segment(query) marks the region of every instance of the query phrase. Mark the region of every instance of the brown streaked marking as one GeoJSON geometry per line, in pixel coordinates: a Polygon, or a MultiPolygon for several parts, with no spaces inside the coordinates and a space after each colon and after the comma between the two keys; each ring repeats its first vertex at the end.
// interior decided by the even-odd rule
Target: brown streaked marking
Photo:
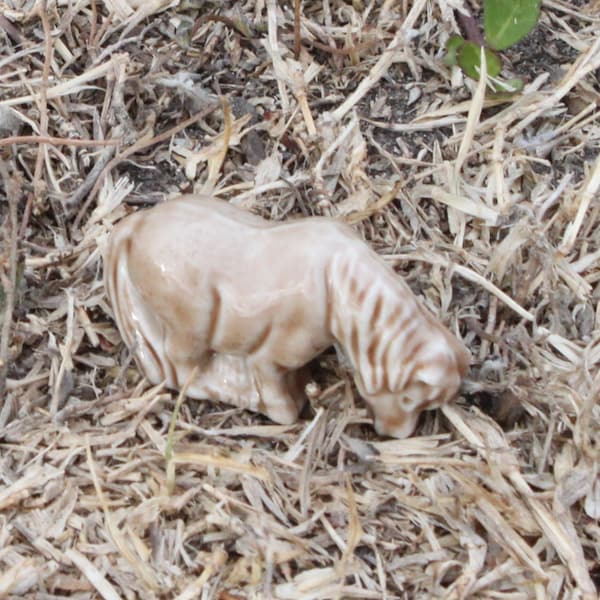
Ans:
{"type": "Polygon", "coordinates": [[[131,322],[130,318],[125,318],[130,315],[133,309],[130,294],[127,286],[122,290],[115,290],[115,297],[113,305],[116,320],[119,327],[123,326],[123,337],[127,346],[131,349],[135,343],[136,336],[135,338],[136,331],[131,322]],[[125,316],[123,315],[122,306],[124,302],[126,311],[125,316]]]}
{"type": "MultiPolygon", "coordinates": [[[[117,252],[117,256],[112,274],[113,280],[113,291],[115,308],[118,326],[120,322],[127,323],[130,321],[123,316],[120,305],[119,296],[125,295],[127,297],[129,308],[132,309],[132,304],[130,295],[128,290],[126,291],[119,290],[119,262],[120,264],[119,256],[121,253],[120,248],[117,252]]],[[[132,244],[131,240],[128,236],[121,244],[125,244],[125,257],[122,259],[125,263],[125,267],[128,268],[128,266],[132,244]]]]}
{"type": "Polygon", "coordinates": [[[407,346],[407,341],[412,340],[414,335],[418,333],[422,325],[419,321],[417,317],[410,313],[407,313],[402,319],[398,321],[393,329],[392,339],[401,338],[403,343],[401,351],[406,355],[408,354],[405,350],[407,346]]]}
{"type": "Polygon", "coordinates": [[[357,298],[359,306],[363,304],[366,298],[368,291],[368,286],[364,286],[358,293],[358,297],[357,298]]]}
{"type": "Polygon", "coordinates": [[[356,320],[353,320],[351,326],[351,330],[350,345],[352,353],[352,356],[357,367],[359,363],[359,334],[357,325],[356,320]]]}
{"type": "Polygon", "coordinates": [[[376,390],[379,382],[376,380],[375,373],[377,372],[376,365],[376,354],[381,342],[381,336],[376,327],[376,324],[381,314],[383,306],[383,298],[378,294],[369,322],[369,331],[372,337],[367,349],[367,361],[374,374],[373,382],[373,386],[376,390]]]}
{"type": "Polygon", "coordinates": [[[268,417],[267,412],[267,407],[262,397],[259,393],[259,397],[257,407],[257,412],[258,412],[268,417]]]}
{"type": "MultiPolygon", "coordinates": [[[[418,328],[416,327],[409,328],[406,333],[406,327],[402,326],[396,335],[403,334],[407,336],[403,341],[402,347],[400,351],[401,355],[392,357],[393,359],[403,363],[403,366],[411,363],[415,355],[415,351],[407,351],[413,338],[418,334],[418,328]]],[[[385,375],[386,389],[391,393],[400,391],[398,390],[392,389],[392,381],[390,375],[391,366],[388,363],[389,351],[393,343],[395,336],[392,336],[387,346],[382,359],[382,364],[385,375]]],[[[404,385],[411,380],[405,377],[403,377],[404,385]]],[[[417,348],[423,343],[422,338],[417,345],[417,348]]]]}
{"type": "Polygon", "coordinates": [[[207,343],[208,347],[214,347],[214,337],[216,333],[221,310],[221,305],[222,301],[221,296],[218,290],[215,286],[212,286],[210,290],[212,301],[212,309],[210,314],[208,331],[207,336],[207,343]]]}
{"type": "Polygon", "coordinates": [[[330,326],[330,331],[337,341],[341,343],[341,339],[344,334],[343,329],[343,325],[340,319],[340,305],[343,304],[343,300],[340,300],[339,294],[335,294],[332,290],[330,297],[331,297],[331,301],[328,306],[330,326]]]}
{"type": "Polygon", "coordinates": [[[325,303],[325,327],[326,331],[332,334],[334,333],[333,310],[331,298],[328,296],[325,303]]]}
{"type": "Polygon", "coordinates": [[[383,375],[383,380],[381,384],[381,387],[388,392],[392,391],[391,389],[389,373],[388,362],[388,358],[391,348],[394,339],[388,341],[387,345],[385,346],[383,354],[381,358],[381,367],[383,375]]]}
{"type": "Polygon", "coordinates": [[[155,349],[147,338],[140,332],[139,332],[151,355],[153,359],[157,365],[159,369],[161,377],[161,381],[164,381],[166,378],[163,364],[159,357],[159,356],[155,349]]]}
{"type": "Polygon", "coordinates": [[[374,307],[369,322],[370,330],[374,330],[377,323],[381,315],[382,310],[383,306],[383,299],[380,293],[376,299],[374,307]]]}
{"type": "Polygon", "coordinates": [[[173,386],[178,387],[178,380],[176,370],[167,350],[168,345],[167,342],[167,329],[164,323],[165,322],[161,322],[162,341],[161,345],[164,351],[163,353],[164,361],[169,372],[170,380],[173,386]]]}
{"type": "Polygon", "coordinates": [[[126,345],[131,349],[135,342],[135,337],[136,331],[131,325],[130,320],[125,320],[123,323],[123,334],[122,336],[126,345]]]}
{"type": "Polygon", "coordinates": [[[334,338],[339,342],[343,334],[341,327],[338,311],[335,307],[330,307],[330,331],[334,338]]]}
{"type": "Polygon", "coordinates": [[[189,312],[185,300],[180,296],[174,298],[171,304],[175,319],[175,323],[191,323],[189,312]]]}
{"type": "Polygon", "coordinates": [[[165,359],[173,385],[178,388],[180,387],[176,369],[171,359],[165,354],[165,359]]]}
{"type": "Polygon", "coordinates": [[[367,358],[369,366],[375,371],[376,365],[375,361],[376,357],[376,352],[381,342],[381,336],[377,333],[373,333],[371,340],[367,349],[367,358]]]}
{"type": "Polygon", "coordinates": [[[268,416],[267,412],[268,408],[264,398],[262,379],[261,372],[260,374],[259,370],[254,368],[251,373],[255,389],[258,395],[257,411],[267,416],[268,416]]]}
{"type": "Polygon", "coordinates": [[[351,277],[350,279],[349,286],[349,290],[350,298],[352,299],[356,296],[358,289],[358,283],[355,277],[351,277]]]}
{"type": "MultiPolygon", "coordinates": [[[[114,243],[111,243],[109,250],[108,259],[107,263],[110,270],[110,276],[108,280],[112,289],[108,290],[114,305],[116,303],[118,294],[118,283],[119,261],[120,249],[114,249],[114,243]]],[[[116,312],[116,307],[114,307],[116,312]]]]}
{"type": "Polygon", "coordinates": [[[401,351],[404,357],[410,357],[414,355],[412,345],[416,339],[422,340],[425,337],[423,329],[424,324],[419,320],[418,315],[408,313],[400,323],[398,323],[393,335],[395,337],[401,337],[402,341],[401,351]]]}
{"type": "Polygon", "coordinates": [[[400,305],[396,305],[392,312],[388,316],[385,321],[382,327],[385,329],[391,327],[399,321],[404,311],[400,305]]]}
{"type": "Polygon", "coordinates": [[[342,264],[340,272],[340,277],[342,281],[343,282],[348,275],[349,273],[349,268],[350,266],[348,261],[344,261],[342,264]]]}
{"type": "Polygon", "coordinates": [[[414,377],[416,372],[424,367],[425,365],[423,361],[424,358],[421,351],[424,345],[425,345],[425,341],[421,338],[417,343],[411,350],[409,355],[412,361],[412,365],[405,379],[405,382],[411,382],[414,377]]]}
{"type": "Polygon", "coordinates": [[[253,342],[246,352],[250,355],[257,353],[267,341],[272,331],[273,325],[270,321],[265,328],[253,342]]]}
{"type": "Polygon", "coordinates": [[[411,358],[415,356],[418,350],[423,346],[424,342],[423,336],[419,336],[420,332],[418,326],[414,323],[410,323],[403,331],[403,340],[402,351],[407,358],[411,358]]]}

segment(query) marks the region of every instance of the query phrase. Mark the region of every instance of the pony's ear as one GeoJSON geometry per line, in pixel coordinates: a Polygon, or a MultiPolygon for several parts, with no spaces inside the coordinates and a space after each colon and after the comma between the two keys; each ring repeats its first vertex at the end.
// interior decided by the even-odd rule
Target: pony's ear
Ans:
{"type": "Polygon", "coordinates": [[[449,370],[447,364],[447,360],[442,362],[439,358],[432,357],[425,364],[416,374],[416,380],[433,387],[443,385],[445,380],[449,374],[449,370]]]}
{"type": "Polygon", "coordinates": [[[451,347],[445,352],[422,357],[422,366],[415,374],[416,380],[429,387],[429,396],[434,392],[444,397],[448,397],[456,392],[460,385],[461,380],[465,373],[465,366],[468,366],[468,362],[465,363],[465,358],[460,351],[465,352],[465,350],[460,348],[456,344],[456,349],[451,347]]]}

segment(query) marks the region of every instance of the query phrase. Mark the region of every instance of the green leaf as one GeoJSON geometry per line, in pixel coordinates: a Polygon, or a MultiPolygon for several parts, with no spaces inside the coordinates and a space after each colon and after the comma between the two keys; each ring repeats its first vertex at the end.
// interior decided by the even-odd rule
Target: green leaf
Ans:
{"type": "Polygon", "coordinates": [[[494,81],[494,86],[500,91],[510,93],[514,93],[518,92],[522,90],[524,85],[523,81],[519,78],[516,78],[505,81],[499,80],[494,81]]]}
{"type": "Polygon", "coordinates": [[[446,46],[446,55],[444,59],[445,64],[449,65],[453,65],[457,64],[457,59],[456,57],[458,49],[466,42],[460,35],[452,35],[448,40],[446,46]]]}
{"type": "Polygon", "coordinates": [[[522,39],[533,29],[539,18],[541,0],[484,0],[484,26],[486,41],[491,48],[498,50],[503,50],[513,45],[522,39]]]}
{"type": "MultiPolygon", "coordinates": [[[[480,66],[480,45],[473,42],[467,41],[458,49],[457,56],[458,63],[465,73],[470,77],[477,80],[479,79],[480,66]]],[[[487,72],[489,76],[496,77],[501,72],[501,61],[499,56],[494,52],[486,48],[485,53],[487,68],[487,72]]]]}

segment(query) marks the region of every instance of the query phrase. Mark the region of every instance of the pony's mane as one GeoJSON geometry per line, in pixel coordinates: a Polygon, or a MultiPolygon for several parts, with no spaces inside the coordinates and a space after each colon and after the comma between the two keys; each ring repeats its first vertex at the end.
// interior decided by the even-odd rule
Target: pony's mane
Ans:
{"type": "Polygon", "coordinates": [[[355,252],[346,252],[333,257],[329,270],[330,290],[333,308],[330,319],[330,331],[344,349],[367,393],[372,394],[397,391],[409,381],[412,373],[418,366],[418,351],[427,340],[427,331],[432,327],[433,319],[421,305],[406,283],[369,250],[365,252],[359,247],[355,252]]]}

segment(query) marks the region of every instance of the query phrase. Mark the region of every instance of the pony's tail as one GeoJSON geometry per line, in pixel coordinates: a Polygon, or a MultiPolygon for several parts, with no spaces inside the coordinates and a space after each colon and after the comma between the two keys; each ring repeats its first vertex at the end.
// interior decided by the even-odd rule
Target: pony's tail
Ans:
{"type": "Polygon", "coordinates": [[[132,353],[139,367],[150,382],[156,384],[165,380],[165,372],[161,356],[157,350],[161,348],[161,325],[145,307],[143,300],[136,291],[131,281],[128,265],[131,248],[131,223],[130,218],[119,224],[113,229],[108,242],[104,258],[104,276],[105,288],[113,311],[113,315],[120,333],[127,347],[132,353]]]}
{"type": "Polygon", "coordinates": [[[117,225],[110,236],[104,258],[104,279],[105,287],[113,312],[114,319],[127,347],[131,350],[135,343],[135,331],[132,326],[131,320],[125,316],[131,314],[133,308],[126,275],[128,258],[131,241],[125,228],[117,225]]]}

